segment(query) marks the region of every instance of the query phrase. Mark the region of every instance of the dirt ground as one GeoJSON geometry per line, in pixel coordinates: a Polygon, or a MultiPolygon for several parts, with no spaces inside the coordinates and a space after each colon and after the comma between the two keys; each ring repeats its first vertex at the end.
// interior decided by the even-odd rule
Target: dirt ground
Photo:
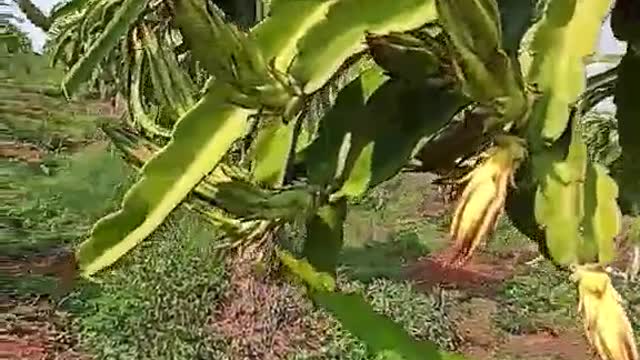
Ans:
{"type": "MultiPolygon", "coordinates": [[[[437,284],[449,289],[458,288],[468,295],[467,299],[455,307],[452,314],[458,333],[463,340],[461,350],[469,359],[482,360],[508,359],[559,360],[596,360],[578,325],[574,328],[556,328],[550,327],[539,332],[519,335],[507,334],[495,328],[493,317],[499,310],[495,292],[497,287],[516,273],[516,266],[532,258],[533,254],[520,254],[506,259],[497,259],[486,256],[478,256],[468,265],[461,269],[451,270],[442,265],[442,256],[423,259],[409,269],[408,275],[422,289],[429,291],[437,284]]],[[[51,359],[82,360],[91,358],[76,350],[76,342],[65,330],[68,320],[64,314],[56,310],[54,305],[46,299],[33,299],[28,303],[5,298],[0,300],[1,313],[0,320],[0,358],[11,360],[38,360],[51,359]]]]}
{"type": "Polygon", "coordinates": [[[446,254],[440,254],[422,259],[408,269],[408,275],[418,286],[426,291],[430,291],[437,285],[443,288],[461,290],[470,297],[454,308],[452,316],[460,335],[464,342],[461,350],[468,358],[478,360],[513,359],[544,360],[594,360],[598,357],[593,353],[577,322],[574,328],[558,328],[551,324],[546,328],[537,332],[518,335],[507,334],[496,328],[493,322],[494,315],[500,310],[495,291],[503,282],[516,274],[518,266],[534,258],[537,254],[533,250],[516,254],[504,259],[500,259],[481,254],[474,257],[470,263],[461,268],[452,269],[442,264],[446,254]]]}
{"type": "Polygon", "coordinates": [[[44,152],[36,146],[31,144],[21,142],[13,141],[2,141],[0,144],[0,158],[7,159],[13,159],[19,161],[23,161],[27,163],[40,163],[43,157],[44,152]]]}
{"type": "Polygon", "coordinates": [[[47,299],[34,298],[27,301],[23,299],[18,300],[7,297],[0,297],[0,358],[10,360],[43,360],[47,359],[68,360],[85,360],[91,358],[75,349],[76,345],[76,339],[72,338],[64,328],[68,325],[69,319],[62,313],[56,310],[54,305],[47,299]]]}

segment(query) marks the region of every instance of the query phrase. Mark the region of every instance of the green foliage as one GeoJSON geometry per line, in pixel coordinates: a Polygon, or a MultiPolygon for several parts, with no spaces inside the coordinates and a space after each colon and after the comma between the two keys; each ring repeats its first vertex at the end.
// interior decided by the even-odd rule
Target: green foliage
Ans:
{"type": "Polygon", "coordinates": [[[461,74],[465,94],[478,101],[485,101],[504,96],[517,96],[518,86],[510,60],[501,48],[502,38],[499,9],[497,3],[491,0],[478,0],[466,4],[447,1],[436,1],[440,21],[459,57],[458,61],[461,68],[461,74]]]}
{"type": "Polygon", "coordinates": [[[182,116],[193,106],[195,102],[194,98],[195,88],[190,78],[185,71],[180,68],[175,55],[168,49],[166,45],[160,42],[157,36],[153,33],[149,27],[142,25],[141,30],[142,44],[147,56],[151,81],[153,88],[156,92],[156,98],[158,102],[164,106],[162,110],[169,112],[176,112],[172,116],[171,122],[173,123],[182,116]]]}
{"type": "Polygon", "coordinates": [[[118,43],[121,37],[127,32],[129,27],[138,17],[146,7],[147,1],[143,1],[125,0],[122,5],[114,15],[96,41],[91,45],[87,51],[69,71],[63,82],[62,86],[64,91],[69,94],[75,92],[83,82],[87,80],[96,67],[118,43]]]}
{"type": "MultiPolygon", "coordinates": [[[[155,122],[145,110],[143,100],[144,68],[143,66],[145,58],[142,49],[134,51],[131,67],[131,82],[129,86],[128,108],[133,122],[141,127],[148,134],[165,137],[170,137],[170,130],[155,122]]],[[[165,94],[164,88],[159,83],[156,88],[161,94],[165,94]]],[[[134,45],[142,47],[142,42],[133,40],[134,45]]],[[[157,84],[157,77],[152,77],[157,84]]]]}
{"type": "Polygon", "coordinates": [[[291,271],[309,284],[309,294],[314,302],[326,310],[339,320],[342,326],[348,329],[350,333],[359,338],[368,345],[368,350],[373,354],[389,356],[391,354],[402,359],[422,359],[425,355],[440,359],[462,359],[459,356],[440,352],[432,342],[426,341],[417,341],[405,332],[402,327],[385,316],[376,313],[360,294],[347,294],[336,292],[326,277],[326,273],[318,272],[306,262],[295,261],[286,253],[280,253],[284,264],[291,271]]]}
{"type": "Polygon", "coordinates": [[[525,69],[528,81],[535,85],[540,93],[534,103],[527,131],[532,153],[532,171],[538,187],[535,200],[535,215],[537,222],[544,227],[546,241],[550,254],[555,261],[563,265],[597,262],[607,264],[613,259],[614,253],[613,237],[620,231],[620,211],[617,206],[618,188],[604,167],[589,160],[582,133],[580,104],[574,107],[572,103],[578,100],[585,87],[583,58],[592,51],[601,21],[608,8],[608,0],[590,4],[549,1],[541,19],[533,28],[532,40],[529,49],[533,54],[525,69]],[[581,35],[581,41],[575,41],[575,36],[579,31],[581,35]],[[554,58],[562,58],[563,62],[553,61],[554,58]]]}
{"type": "Polygon", "coordinates": [[[20,29],[12,22],[7,19],[0,18],[0,56],[5,57],[9,54],[18,53],[32,53],[32,48],[31,41],[26,33],[20,29]]]}
{"type": "Polygon", "coordinates": [[[532,28],[532,38],[528,49],[532,54],[530,60],[525,58],[523,66],[527,81],[541,92],[533,107],[529,128],[530,132],[529,139],[531,146],[536,149],[546,142],[556,141],[563,133],[568,124],[571,104],[576,101],[585,87],[585,74],[583,58],[592,52],[604,17],[609,8],[609,0],[600,0],[591,2],[552,0],[547,4],[543,17],[532,28]]]}
{"type": "Polygon", "coordinates": [[[614,163],[621,157],[621,148],[619,142],[618,124],[614,114],[604,113],[591,113],[583,116],[583,134],[589,154],[589,158],[596,162],[608,167],[614,166],[614,163]]]}
{"type": "MultiPolygon", "coordinates": [[[[342,290],[351,293],[362,294],[366,300],[377,313],[392,319],[418,340],[428,340],[437,344],[439,348],[454,351],[459,344],[453,324],[447,313],[451,310],[438,304],[435,296],[425,294],[418,290],[410,283],[384,279],[377,279],[368,283],[345,280],[341,282],[342,290]]],[[[302,353],[297,353],[288,360],[332,359],[336,358],[354,360],[386,359],[383,351],[374,356],[367,349],[366,344],[355,337],[325,310],[319,307],[316,313],[307,315],[316,321],[328,321],[329,328],[326,339],[323,345],[322,353],[314,356],[302,353]]]]}
{"type": "Polygon", "coordinates": [[[252,28],[251,33],[257,42],[264,59],[271,62],[276,70],[284,72],[298,52],[296,43],[308,32],[310,28],[323,19],[324,15],[333,4],[333,1],[313,0],[292,1],[278,0],[273,0],[270,6],[269,16],[252,28]]]}
{"type": "Polygon", "coordinates": [[[546,238],[546,230],[540,227],[536,218],[535,211],[535,202],[537,194],[537,188],[535,184],[527,178],[531,176],[531,168],[525,168],[520,170],[518,175],[520,178],[518,184],[518,188],[509,193],[506,200],[505,209],[513,226],[522,234],[537,243],[540,251],[547,257],[551,258],[547,247],[546,238]]]}
{"type": "Polygon", "coordinates": [[[102,277],[99,286],[88,284],[75,293],[61,305],[77,318],[73,329],[80,337],[82,345],[91,350],[94,356],[101,358],[128,359],[221,358],[224,354],[224,344],[217,334],[210,332],[208,326],[212,310],[227,288],[228,277],[216,247],[217,231],[196,215],[180,209],[153,235],[147,245],[137,248],[106,276],[102,277]]]}
{"type": "MultiPolygon", "coordinates": [[[[614,258],[614,238],[620,230],[618,187],[606,168],[589,157],[582,116],[616,84],[620,129],[629,126],[631,84],[605,74],[585,85],[584,59],[591,53],[610,1],[549,0],[539,15],[536,4],[477,0],[462,4],[448,1],[410,0],[373,3],[361,0],[275,0],[266,19],[245,32],[229,21],[218,7],[191,0],[178,0],[162,5],[123,1],[113,19],[69,72],[65,85],[75,88],[99,65],[108,67],[107,54],[121,44],[111,60],[121,57],[135,76],[122,87],[130,91],[133,124],[159,136],[171,136],[168,145],[150,137],[152,156],[135,156],[137,140],[115,136],[143,175],[124,198],[122,209],[101,219],[76,253],[82,273],[87,276],[111,265],[155,231],[182,201],[224,229],[231,244],[270,243],[284,224],[307,223],[301,254],[278,251],[282,263],[307,284],[310,297],[338,318],[349,331],[366,342],[370,351],[393,358],[450,358],[430,344],[414,340],[402,328],[376,313],[359,295],[336,292],[333,278],[343,245],[348,201],[360,199],[372,188],[406,170],[439,170],[450,177],[474,169],[463,181],[470,181],[453,221],[469,230],[456,245],[460,253],[472,251],[490,232],[505,204],[516,225],[527,235],[544,244],[555,263],[565,266],[593,263],[608,264],[614,258]],[[308,121],[312,103],[340,79],[349,79],[337,86],[338,97],[329,96],[321,114],[308,121]],[[199,95],[195,95],[192,67],[202,66],[210,77],[199,95]],[[514,158],[513,149],[499,147],[505,136],[526,144],[517,155],[524,163],[501,160],[514,158]],[[511,190],[509,180],[515,172],[524,190],[511,190]],[[151,14],[170,17],[162,29],[151,14]],[[130,55],[140,42],[146,55],[130,55]],[[171,26],[176,26],[181,35],[173,37],[171,26]]],[[[633,79],[635,50],[632,45],[620,70],[633,79]]],[[[617,36],[630,36],[617,19],[617,36]]],[[[624,158],[629,141],[620,137],[624,158]]],[[[89,9],[85,17],[98,16],[89,9]]]]}
{"type": "Polygon", "coordinates": [[[318,271],[327,272],[333,274],[335,273],[336,267],[343,244],[344,232],[344,223],[346,215],[347,207],[346,201],[342,200],[335,203],[326,205],[322,207],[307,221],[306,228],[306,237],[302,254],[318,271]]]}
{"type": "Polygon", "coordinates": [[[316,292],[311,295],[314,301],[326,309],[339,319],[342,325],[357,337],[361,339],[370,347],[370,351],[388,356],[392,354],[399,359],[422,359],[426,356],[436,359],[462,359],[461,356],[439,352],[433,343],[425,342],[419,342],[407,335],[399,325],[372,310],[371,306],[365,302],[361,296],[350,294],[343,294],[328,292],[316,292]]]}
{"type": "Polygon", "coordinates": [[[312,93],[319,89],[339,68],[345,60],[355,53],[362,51],[366,32],[385,34],[394,31],[405,31],[417,28],[436,19],[435,7],[432,0],[399,0],[391,2],[379,2],[371,3],[365,0],[333,1],[327,12],[325,18],[317,22],[299,42],[297,46],[299,54],[291,65],[290,73],[303,87],[305,93],[312,93]]]}
{"type": "MultiPolygon", "coordinates": [[[[501,45],[503,49],[513,60],[517,60],[519,51],[521,47],[521,43],[529,27],[535,22],[537,15],[536,8],[538,4],[544,1],[536,0],[528,0],[524,2],[517,0],[499,0],[497,4],[500,15],[502,38],[501,45]]],[[[514,61],[514,66],[518,63],[514,61]]]]}
{"type": "Polygon", "coordinates": [[[534,159],[534,170],[538,178],[539,186],[535,201],[535,210],[536,220],[545,227],[547,245],[554,260],[561,264],[600,262],[606,264],[613,260],[614,250],[613,238],[620,230],[621,215],[616,202],[618,194],[618,187],[602,166],[589,161],[586,146],[582,139],[582,135],[578,128],[574,126],[571,136],[571,143],[565,158],[558,150],[555,154],[558,158],[546,159],[534,159]]]}
{"type": "Polygon", "coordinates": [[[456,92],[448,92],[440,87],[427,84],[408,84],[400,80],[389,80],[380,86],[371,96],[361,114],[352,114],[350,118],[352,124],[347,123],[348,130],[352,135],[350,140],[351,145],[348,151],[342,173],[345,180],[341,187],[333,196],[344,196],[355,198],[362,196],[366,191],[397,174],[410,159],[419,141],[432,135],[446,123],[465,103],[466,99],[456,92]],[[376,128],[369,125],[372,120],[376,123],[376,128]]]}
{"type": "Polygon", "coordinates": [[[291,162],[291,150],[297,146],[296,141],[299,134],[301,124],[300,123],[301,119],[298,118],[286,124],[276,119],[269,121],[257,136],[252,151],[252,164],[251,168],[252,178],[259,183],[266,184],[273,186],[279,186],[283,184],[285,176],[291,162]]]}
{"type": "Polygon", "coordinates": [[[201,179],[218,163],[234,141],[241,136],[245,128],[248,111],[225,104],[218,93],[210,93],[176,124],[172,142],[155,157],[145,164],[142,178],[126,195],[123,204],[123,210],[104,218],[95,225],[90,238],[79,247],[77,255],[84,273],[90,275],[113,263],[149,235],[184,198],[201,179]],[[166,172],[171,168],[171,173],[166,172]]]}
{"type": "MultiPolygon", "coordinates": [[[[220,88],[213,90],[179,121],[175,129],[172,142],[145,166],[145,173],[151,173],[154,168],[161,172],[163,160],[167,166],[171,163],[176,175],[175,180],[165,175],[160,178],[145,176],[140,184],[135,186],[125,200],[125,210],[96,225],[91,239],[82,246],[79,251],[80,264],[86,274],[90,274],[112,263],[147,236],[189,192],[211,168],[216,166],[233,142],[242,135],[247,117],[255,111],[246,110],[222,103],[229,96],[236,97],[235,90],[227,91],[225,84],[225,77],[220,77],[220,88]],[[220,129],[216,137],[203,136],[201,142],[191,137],[188,141],[193,150],[181,149],[180,140],[181,136],[186,136],[183,141],[195,134],[194,129],[201,135],[210,134],[213,129],[220,129]],[[186,171],[175,166],[176,161],[171,159],[179,158],[186,171]],[[205,122],[212,127],[209,131],[202,127],[195,129],[205,122]],[[178,192],[176,185],[181,183],[182,178],[185,186],[178,192]],[[215,119],[209,119],[209,113],[215,113],[215,119]],[[176,150],[184,155],[173,154],[176,150]],[[134,195],[139,191],[139,199],[134,195]],[[184,157],[185,151],[190,156],[184,157]]],[[[403,26],[404,18],[400,17],[381,25],[386,27],[403,26]]],[[[246,55],[251,65],[259,64],[251,51],[246,55]]],[[[229,43],[221,43],[221,48],[228,48],[233,45],[229,43]]],[[[232,27],[225,25],[220,28],[230,32],[232,27]]],[[[288,50],[285,44],[281,50],[284,56],[288,50]]],[[[261,38],[256,35],[256,41],[260,49],[261,38]]],[[[288,38],[288,34],[281,33],[282,38],[288,38]]],[[[352,49],[352,43],[344,45],[352,49]]],[[[317,68],[318,74],[325,70],[317,68]]],[[[270,85],[262,82],[261,87],[270,85]]],[[[233,79],[238,79],[232,71],[233,79]]]]}
{"type": "Polygon", "coordinates": [[[235,25],[224,21],[222,12],[214,6],[212,12],[208,12],[204,3],[191,0],[176,1],[175,15],[178,25],[190,48],[194,50],[194,55],[216,79],[216,83],[219,87],[223,83],[231,86],[236,91],[231,91],[228,95],[233,103],[249,108],[255,108],[263,106],[269,108],[278,108],[287,106],[292,96],[290,89],[278,79],[276,74],[272,74],[260,50],[260,37],[255,34],[255,42],[252,37],[237,29],[235,25]],[[213,51],[207,44],[217,44],[213,51]]]}
{"type": "Polygon", "coordinates": [[[305,157],[308,177],[311,183],[323,186],[329,186],[337,178],[341,177],[341,167],[340,160],[345,161],[346,156],[343,152],[343,143],[350,129],[349,123],[344,119],[357,119],[357,112],[364,108],[367,101],[376,89],[382,84],[384,77],[378,69],[373,68],[364,72],[341,91],[336,98],[335,105],[324,115],[318,131],[318,137],[309,146],[305,152],[305,157]]]}
{"type": "Polygon", "coordinates": [[[440,42],[430,42],[408,34],[400,33],[393,33],[383,36],[377,36],[371,35],[367,36],[367,45],[372,56],[376,63],[380,66],[393,77],[397,77],[408,80],[423,80],[432,76],[437,76],[439,71],[443,67],[440,62],[446,59],[445,53],[446,49],[440,42]]]}
{"type": "Polygon", "coordinates": [[[296,259],[292,254],[284,250],[283,251],[279,251],[277,255],[284,266],[308,285],[312,291],[324,291],[333,292],[336,286],[335,279],[330,274],[321,271],[317,271],[311,263],[305,259],[296,259]]]}
{"type": "Polygon", "coordinates": [[[54,21],[57,19],[74,12],[74,11],[78,11],[82,9],[87,4],[89,0],[68,0],[54,7],[51,12],[51,17],[54,21]]]}
{"type": "Polygon", "coordinates": [[[281,219],[289,221],[293,221],[310,216],[315,210],[316,203],[315,194],[307,188],[290,188],[274,191],[269,191],[257,188],[252,184],[248,182],[237,180],[230,181],[222,181],[216,184],[215,194],[212,195],[219,207],[244,219],[265,219],[274,220],[281,219]]]}

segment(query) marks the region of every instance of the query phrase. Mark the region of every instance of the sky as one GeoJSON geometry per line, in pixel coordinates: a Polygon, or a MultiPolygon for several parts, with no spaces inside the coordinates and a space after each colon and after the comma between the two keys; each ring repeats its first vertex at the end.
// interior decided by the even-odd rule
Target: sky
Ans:
{"type": "MultiPolygon", "coordinates": [[[[17,25],[29,34],[31,38],[33,45],[35,51],[40,51],[45,43],[46,37],[45,33],[38,28],[34,26],[28,21],[26,20],[22,23],[17,25]]],[[[33,3],[47,15],[56,3],[61,2],[58,0],[32,0],[33,3]]],[[[18,8],[10,1],[9,1],[12,5],[12,12],[17,15],[24,19],[24,17],[18,8]]]]}
{"type": "MultiPolygon", "coordinates": [[[[598,53],[600,54],[623,53],[625,48],[624,45],[614,39],[609,26],[609,22],[608,21],[604,24],[598,44],[598,53]]],[[[46,38],[45,34],[39,29],[34,26],[27,21],[25,21],[19,26],[23,29],[30,35],[36,52],[41,50],[46,38]]],[[[37,6],[47,14],[48,14],[53,6],[61,0],[32,0],[37,6]]],[[[13,12],[21,15],[19,10],[14,7],[13,12]]]]}
{"type": "MultiPolygon", "coordinates": [[[[598,54],[622,53],[624,50],[624,46],[615,40],[609,26],[608,20],[604,25],[601,34],[598,45],[598,54]]],[[[25,21],[19,26],[23,29],[30,35],[36,52],[41,50],[46,38],[45,34],[39,29],[34,26],[27,21],[25,21]]],[[[31,0],[42,10],[48,14],[51,9],[60,0],[31,0]]],[[[12,9],[16,14],[20,14],[20,11],[16,8],[12,9]]]]}

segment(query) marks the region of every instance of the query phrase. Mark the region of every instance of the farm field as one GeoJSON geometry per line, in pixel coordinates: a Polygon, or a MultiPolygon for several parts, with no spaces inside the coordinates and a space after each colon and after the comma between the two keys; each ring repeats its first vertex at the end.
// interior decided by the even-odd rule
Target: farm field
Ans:
{"type": "Polygon", "coordinates": [[[640,2],[633,0],[471,0],[463,2],[447,0],[0,0],[0,359],[27,360],[640,360],[637,344],[640,339],[640,125],[640,2]]]}
{"type": "MultiPolygon", "coordinates": [[[[220,359],[262,358],[267,359],[368,359],[363,344],[341,329],[331,317],[313,308],[295,287],[274,279],[235,279],[215,247],[219,237],[215,228],[195,214],[180,208],[152,237],[96,283],[78,283],[71,293],[60,295],[56,278],[19,274],[20,258],[32,256],[55,256],[55,249],[79,242],[95,220],[116,208],[126,188],[137,176],[103,134],[98,124],[118,121],[98,102],[66,103],[64,99],[38,91],[46,86],[34,78],[31,83],[16,84],[5,78],[1,87],[0,118],[8,136],[2,143],[2,171],[10,194],[3,202],[3,281],[1,354],[17,359],[40,359],[46,356],[67,359],[220,359]]],[[[473,359],[587,359],[592,356],[576,320],[576,294],[566,275],[545,261],[530,263],[538,250],[506,222],[501,223],[493,239],[464,270],[453,274],[440,271],[437,255],[445,248],[450,204],[445,204],[437,189],[429,184],[429,176],[408,174],[392,180],[366,197],[349,211],[339,271],[340,282],[348,289],[363,292],[375,309],[401,323],[415,337],[432,340],[445,349],[461,351],[473,359]]],[[[618,285],[629,303],[630,319],[640,319],[640,297],[637,283],[618,285]]]]}

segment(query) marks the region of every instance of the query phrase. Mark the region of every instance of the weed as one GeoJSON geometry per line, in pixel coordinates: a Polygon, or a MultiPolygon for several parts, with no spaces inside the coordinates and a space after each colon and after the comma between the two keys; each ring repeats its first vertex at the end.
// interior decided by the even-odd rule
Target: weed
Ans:
{"type": "Polygon", "coordinates": [[[529,239],[520,233],[511,223],[508,217],[502,216],[499,221],[497,227],[487,244],[486,249],[489,253],[499,256],[515,252],[529,249],[536,245],[529,239]]]}
{"type": "Polygon", "coordinates": [[[63,304],[76,316],[75,327],[84,346],[99,358],[123,359],[220,359],[224,346],[207,328],[207,321],[213,308],[227,287],[226,272],[220,261],[218,252],[212,248],[216,245],[217,233],[208,224],[204,223],[195,215],[179,210],[145,242],[99,279],[101,285],[86,285],[63,304]]]}
{"type": "MultiPolygon", "coordinates": [[[[401,282],[384,279],[376,279],[367,284],[357,281],[349,280],[345,274],[339,274],[339,280],[340,286],[344,291],[361,293],[370,303],[376,312],[381,313],[400,324],[417,339],[434,341],[440,348],[454,350],[458,345],[458,338],[445,308],[440,307],[433,296],[419,292],[408,282],[401,282]]],[[[291,357],[290,360],[323,359],[365,360],[374,359],[391,359],[378,354],[378,357],[373,357],[369,354],[365,345],[343,328],[327,313],[319,309],[309,316],[320,321],[327,322],[329,326],[321,353],[315,357],[309,357],[304,354],[297,354],[291,357]]]]}
{"type": "Polygon", "coordinates": [[[575,286],[568,280],[568,275],[558,270],[551,264],[544,262],[524,274],[516,276],[507,282],[501,289],[498,300],[501,304],[501,309],[498,313],[495,321],[500,328],[512,334],[521,334],[534,332],[544,329],[554,330],[574,326],[576,322],[576,297],[575,286]]]}
{"type": "Polygon", "coordinates": [[[444,245],[444,238],[436,225],[420,216],[416,210],[418,205],[430,190],[428,183],[428,177],[415,175],[403,175],[389,181],[364,198],[360,203],[352,207],[347,217],[345,228],[345,245],[341,257],[342,270],[354,279],[366,281],[376,278],[401,279],[404,266],[420,257],[440,248],[444,245]]]}
{"type": "Polygon", "coordinates": [[[82,238],[93,222],[106,213],[114,209],[131,179],[132,173],[115,152],[106,151],[103,147],[69,156],[60,155],[55,160],[58,165],[58,172],[53,176],[47,176],[22,163],[9,163],[3,168],[12,174],[15,196],[7,202],[7,216],[13,220],[9,229],[13,234],[13,239],[5,251],[10,251],[28,248],[36,250],[56,245],[71,244],[82,238]]]}

